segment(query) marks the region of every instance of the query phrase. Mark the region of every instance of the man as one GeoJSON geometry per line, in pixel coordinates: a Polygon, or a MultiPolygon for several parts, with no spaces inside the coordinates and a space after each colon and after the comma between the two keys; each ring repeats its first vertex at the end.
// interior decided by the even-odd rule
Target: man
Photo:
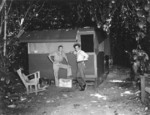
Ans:
{"type": "Polygon", "coordinates": [[[50,60],[53,64],[54,75],[55,79],[55,85],[58,86],[59,86],[58,77],[58,73],[60,68],[67,69],[67,78],[72,75],[72,73],[71,66],[69,65],[67,57],[63,50],[63,46],[61,45],[59,46],[58,47],[58,51],[53,53],[50,53],[48,56],[50,60]],[[65,57],[65,59],[68,65],[64,64],[62,64],[62,62],[65,57]]]}
{"type": "Polygon", "coordinates": [[[80,44],[76,43],[78,44],[74,44],[74,49],[75,49],[74,53],[77,57],[77,79],[81,88],[81,91],[85,90],[86,85],[85,78],[85,61],[87,61],[89,57],[87,53],[86,54],[83,50],[79,49],[81,48],[80,44]]]}

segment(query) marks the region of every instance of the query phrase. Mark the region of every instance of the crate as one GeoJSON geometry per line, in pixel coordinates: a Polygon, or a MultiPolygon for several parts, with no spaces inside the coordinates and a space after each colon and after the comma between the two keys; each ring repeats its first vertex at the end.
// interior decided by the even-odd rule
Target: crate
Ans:
{"type": "Polygon", "coordinates": [[[68,79],[60,78],[59,81],[59,87],[61,87],[72,88],[72,79],[68,79]]]}

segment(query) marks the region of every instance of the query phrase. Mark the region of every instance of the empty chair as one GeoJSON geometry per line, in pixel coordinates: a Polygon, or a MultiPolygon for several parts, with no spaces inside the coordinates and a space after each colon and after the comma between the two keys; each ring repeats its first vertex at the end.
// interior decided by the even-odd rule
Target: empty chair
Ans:
{"type": "Polygon", "coordinates": [[[37,96],[38,89],[40,89],[39,78],[40,80],[40,71],[38,71],[28,75],[24,75],[26,74],[22,73],[22,69],[21,68],[17,70],[17,72],[20,78],[25,86],[27,91],[27,96],[30,92],[31,93],[35,92],[37,96]],[[35,89],[33,91],[33,85],[35,89]],[[31,76],[31,80],[30,78],[31,76]]]}

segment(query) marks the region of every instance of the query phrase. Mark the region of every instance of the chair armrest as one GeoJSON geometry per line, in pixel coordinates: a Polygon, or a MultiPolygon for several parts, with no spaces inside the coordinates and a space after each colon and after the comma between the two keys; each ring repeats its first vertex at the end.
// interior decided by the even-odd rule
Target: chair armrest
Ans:
{"type": "Polygon", "coordinates": [[[28,77],[33,75],[33,76],[38,78],[39,80],[40,76],[40,71],[37,71],[28,75],[25,75],[28,77]]]}

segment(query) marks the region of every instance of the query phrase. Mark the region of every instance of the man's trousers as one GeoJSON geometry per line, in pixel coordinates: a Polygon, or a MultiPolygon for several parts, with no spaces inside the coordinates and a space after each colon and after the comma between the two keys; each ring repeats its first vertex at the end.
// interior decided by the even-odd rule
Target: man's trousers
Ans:
{"type": "Polygon", "coordinates": [[[85,63],[83,62],[77,62],[77,77],[82,77],[85,81],[85,63]]]}
{"type": "Polygon", "coordinates": [[[81,90],[85,90],[86,83],[85,78],[85,63],[83,62],[77,62],[77,80],[81,89],[81,90]]]}

